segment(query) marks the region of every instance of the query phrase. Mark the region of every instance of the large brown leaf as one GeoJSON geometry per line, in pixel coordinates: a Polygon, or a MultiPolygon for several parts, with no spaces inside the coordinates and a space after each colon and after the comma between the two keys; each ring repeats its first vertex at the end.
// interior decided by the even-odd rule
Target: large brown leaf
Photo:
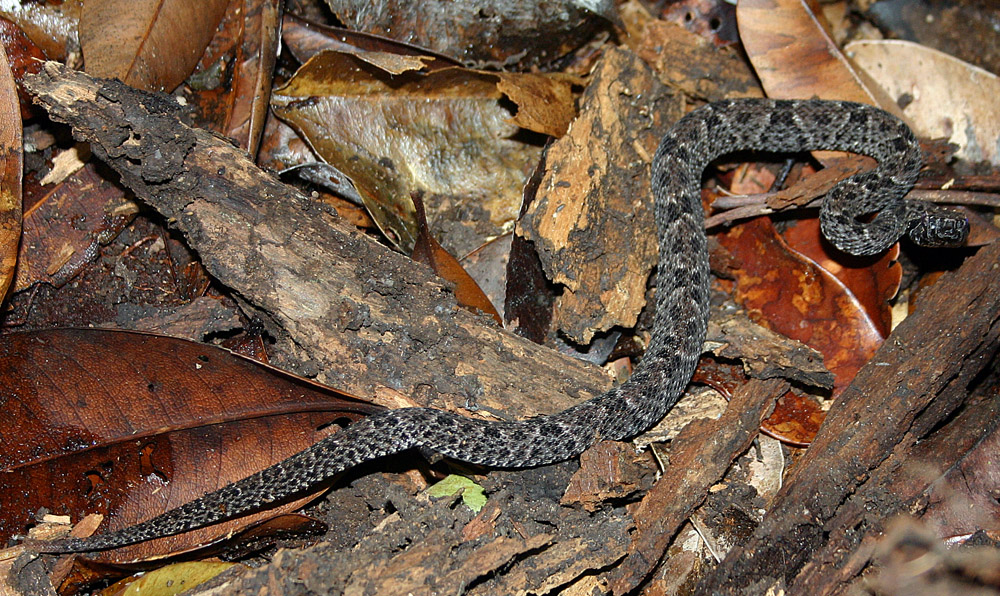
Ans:
{"type": "MultiPolygon", "coordinates": [[[[856,101],[878,106],[899,116],[899,107],[875,86],[862,79],[838,48],[829,31],[829,27],[813,0],[747,0],[737,5],[737,15],[741,41],[767,95],[772,98],[803,99],[813,97],[823,99],[856,101]]],[[[848,156],[843,152],[817,151],[813,155],[827,167],[837,166],[853,172],[874,165],[874,160],[860,156],[848,156]]]]}
{"type": "MultiPolygon", "coordinates": [[[[24,532],[41,506],[76,520],[94,512],[107,516],[99,531],[110,531],[137,523],[252,473],[301,450],[325,435],[328,424],[375,410],[374,406],[214,347],[173,338],[129,332],[75,329],[10,334],[0,337],[0,492],[4,496],[0,519],[0,538],[24,532]]],[[[261,514],[181,535],[115,551],[109,556],[116,561],[173,552],[218,538],[260,518],[261,514]]]]}
{"type": "Polygon", "coordinates": [[[171,91],[190,74],[213,36],[230,0],[201,0],[194,2],[183,0],[89,0],[84,4],[80,20],[79,35],[88,74],[103,77],[116,77],[130,85],[146,90],[171,91]]]}
{"type": "Polygon", "coordinates": [[[855,101],[879,105],[898,113],[898,108],[888,101],[877,101],[877,88],[867,85],[840,51],[828,30],[828,26],[809,0],[745,0],[736,5],[741,40],[768,96],[776,98],[806,98],[815,97],[855,101]]]}

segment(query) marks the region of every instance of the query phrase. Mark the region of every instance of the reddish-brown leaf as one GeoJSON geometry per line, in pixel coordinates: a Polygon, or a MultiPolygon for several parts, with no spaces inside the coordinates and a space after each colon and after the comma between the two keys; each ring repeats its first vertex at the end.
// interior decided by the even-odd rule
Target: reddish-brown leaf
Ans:
{"type": "MultiPolygon", "coordinates": [[[[101,330],[53,330],[0,336],[0,466],[4,499],[0,522],[0,538],[24,532],[41,506],[77,521],[90,512],[106,515],[100,531],[111,531],[146,519],[250,474],[307,447],[326,434],[323,428],[335,420],[352,419],[377,407],[208,345],[155,335],[101,330]]],[[[269,511],[209,528],[108,553],[110,559],[120,561],[179,551],[213,540],[275,512],[269,511]]]]}
{"type": "Polygon", "coordinates": [[[818,219],[813,218],[794,222],[787,226],[782,236],[790,249],[807,258],[837,278],[858,301],[883,338],[890,333],[892,320],[889,302],[898,292],[902,276],[902,269],[898,262],[899,246],[895,245],[876,260],[868,259],[853,259],[836,250],[822,238],[818,219]]]}
{"type": "MultiPolygon", "coordinates": [[[[814,438],[825,417],[825,413],[813,399],[803,396],[795,389],[789,389],[775,404],[773,412],[761,425],[761,431],[785,443],[798,446],[807,446],[814,438]]],[[[704,357],[700,361],[692,382],[708,385],[724,396],[727,400],[731,400],[735,391],[748,382],[748,377],[740,364],[726,362],[704,357]]]]}
{"type": "Polygon", "coordinates": [[[845,387],[882,342],[877,328],[853,295],[834,277],[811,261],[791,251],[775,232],[769,218],[759,218],[741,224],[718,236],[720,243],[741,263],[736,275],[736,298],[746,309],[753,320],[815,349],[823,354],[826,366],[835,375],[834,388],[835,394],[845,387]]]}
{"type": "Polygon", "coordinates": [[[278,0],[232,0],[217,31],[198,63],[195,75],[191,77],[191,92],[186,97],[200,115],[199,125],[229,137],[252,156],[256,154],[267,117],[274,68],[278,47],[282,3],[278,0]]]}
{"type": "MultiPolygon", "coordinates": [[[[38,72],[47,57],[40,47],[31,41],[21,28],[7,19],[0,18],[0,40],[6,53],[9,65],[15,81],[19,82],[27,74],[34,74],[38,72]]],[[[30,97],[18,85],[18,91],[22,116],[28,119],[32,114],[32,105],[30,97]]]]}

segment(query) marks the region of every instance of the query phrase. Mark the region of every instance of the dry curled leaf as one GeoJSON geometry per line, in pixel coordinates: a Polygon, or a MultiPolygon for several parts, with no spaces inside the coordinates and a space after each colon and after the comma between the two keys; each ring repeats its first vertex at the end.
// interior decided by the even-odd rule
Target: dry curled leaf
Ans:
{"type": "Polygon", "coordinates": [[[68,0],[59,3],[47,2],[5,2],[0,5],[0,16],[16,24],[32,42],[40,47],[49,59],[65,60],[70,49],[78,46],[77,33],[83,0],[68,0]]]}
{"type": "Polygon", "coordinates": [[[618,21],[615,3],[608,0],[596,0],[583,3],[572,0],[557,0],[542,2],[531,0],[466,0],[460,3],[449,0],[415,0],[375,3],[365,0],[326,0],[331,10],[347,28],[384,36],[425,47],[475,66],[527,66],[550,62],[582,45],[599,31],[618,21]]]}

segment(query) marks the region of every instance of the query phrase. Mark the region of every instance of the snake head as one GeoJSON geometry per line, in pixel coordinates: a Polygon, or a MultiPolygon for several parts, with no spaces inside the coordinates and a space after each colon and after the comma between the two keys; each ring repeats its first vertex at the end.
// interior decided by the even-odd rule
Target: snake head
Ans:
{"type": "Polygon", "coordinates": [[[932,247],[951,247],[964,245],[969,233],[970,226],[968,218],[962,213],[954,210],[927,204],[922,204],[919,215],[911,218],[908,233],[910,239],[918,245],[932,247]]]}

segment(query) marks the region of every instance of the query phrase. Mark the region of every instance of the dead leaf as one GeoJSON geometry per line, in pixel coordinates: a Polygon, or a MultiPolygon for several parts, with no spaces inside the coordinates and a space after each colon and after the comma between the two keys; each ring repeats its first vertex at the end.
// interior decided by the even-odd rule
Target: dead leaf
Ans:
{"type": "Polygon", "coordinates": [[[14,291],[20,291],[40,282],[45,282],[57,288],[72,279],[89,263],[98,258],[100,245],[109,243],[135,216],[139,209],[137,204],[126,197],[123,189],[101,178],[91,164],[75,172],[44,195],[28,205],[24,215],[24,230],[14,291]]]}
{"type": "Polygon", "coordinates": [[[411,70],[431,70],[462,65],[459,61],[427,49],[380,36],[338,27],[331,27],[312,22],[292,14],[285,14],[282,23],[282,40],[284,45],[300,63],[304,63],[318,53],[328,50],[337,50],[349,53],[377,52],[386,55],[392,55],[399,65],[397,69],[390,69],[380,65],[388,71],[397,74],[411,70]]]}
{"type": "Polygon", "coordinates": [[[144,90],[173,91],[191,72],[212,38],[230,0],[202,0],[195,2],[180,0],[88,0],[84,4],[80,19],[80,40],[86,64],[86,72],[98,77],[117,78],[130,85],[144,90]]]}
{"type": "Polygon", "coordinates": [[[350,177],[374,219],[389,239],[409,254],[417,235],[410,193],[423,192],[428,206],[445,202],[474,205],[486,212],[487,221],[498,229],[515,218],[525,177],[537,158],[539,149],[512,138],[519,129],[509,121],[511,113],[501,104],[496,75],[454,68],[424,73],[406,73],[394,76],[353,55],[326,51],[311,58],[272,99],[274,111],[300,131],[319,155],[350,177]]]}
{"type": "Polygon", "coordinates": [[[791,222],[785,229],[782,236],[790,249],[809,259],[837,278],[858,301],[882,337],[887,337],[893,327],[889,302],[898,292],[902,276],[902,268],[898,262],[900,245],[895,245],[874,261],[848,258],[822,239],[818,219],[813,218],[791,222]]]}
{"type": "MultiPolygon", "coordinates": [[[[5,498],[0,520],[0,536],[6,539],[25,530],[40,507],[78,519],[89,512],[105,514],[104,531],[112,531],[146,519],[241,478],[306,448],[327,433],[321,429],[335,420],[350,419],[378,408],[348,396],[204,344],[139,333],[79,329],[17,333],[0,336],[0,375],[4,416],[0,421],[0,467],[5,498]]],[[[105,553],[108,558],[120,561],[183,550],[215,539],[260,518],[274,516],[273,510],[204,529],[105,553]]]]}
{"type": "Polygon", "coordinates": [[[501,317],[503,317],[503,307],[506,294],[505,290],[507,285],[506,272],[512,247],[512,233],[507,233],[486,243],[460,259],[461,266],[470,275],[496,308],[501,317]]]}
{"type": "Polygon", "coordinates": [[[937,50],[902,40],[854,41],[845,48],[848,56],[898,104],[917,135],[928,138],[946,138],[960,147],[955,156],[974,162],[986,161],[995,166],[1000,165],[1000,106],[996,100],[1000,93],[1000,77],[937,50]]]}
{"type": "Polygon", "coordinates": [[[68,0],[60,3],[16,2],[4,3],[0,8],[0,16],[16,24],[32,42],[40,47],[49,59],[62,61],[67,58],[68,48],[78,47],[77,34],[79,21],[83,0],[68,0]]]}
{"type": "MultiPolygon", "coordinates": [[[[230,64],[228,76],[223,75],[223,83],[216,88],[220,110],[212,128],[232,139],[251,156],[256,155],[268,113],[274,69],[278,51],[282,4],[280,0],[232,0],[215,39],[223,38],[223,43],[213,43],[200,61],[203,70],[209,70],[216,64],[230,64]]],[[[195,95],[201,103],[207,100],[205,92],[195,95]]]]}
{"type": "Polygon", "coordinates": [[[557,74],[513,73],[499,72],[497,88],[519,107],[511,122],[523,128],[558,138],[566,134],[569,124],[576,116],[576,98],[573,92],[573,86],[582,85],[584,81],[578,77],[557,74]]]}
{"type": "Polygon", "coordinates": [[[718,236],[720,243],[741,262],[740,268],[736,275],[735,298],[748,312],[752,320],[811,347],[823,354],[825,364],[834,375],[834,397],[845,387],[881,344],[883,338],[875,325],[853,295],[834,277],[811,261],[790,251],[785,243],[774,231],[769,219],[765,217],[745,222],[718,236]]]}
{"type": "Polygon", "coordinates": [[[408,2],[372,3],[367,0],[328,0],[327,4],[340,22],[350,29],[383,36],[424,47],[478,67],[523,67],[550,62],[581,46],[599,31],[618,21],[615,3],[604,0],[582,3],[571,0],[559,0],[539,3],[532,0],[516,0],[500,3],[490,0],[467,0],[463,2],[448,0],[412,0],[408,2]]]}
{"type": "Polygon", "coordinates": [[[14,279],[22,221],[22,183],[23,159],[21,114],[15,82],[7,58],[6,52],[0,46],[0,302],[1,304],[14,279]]]}

